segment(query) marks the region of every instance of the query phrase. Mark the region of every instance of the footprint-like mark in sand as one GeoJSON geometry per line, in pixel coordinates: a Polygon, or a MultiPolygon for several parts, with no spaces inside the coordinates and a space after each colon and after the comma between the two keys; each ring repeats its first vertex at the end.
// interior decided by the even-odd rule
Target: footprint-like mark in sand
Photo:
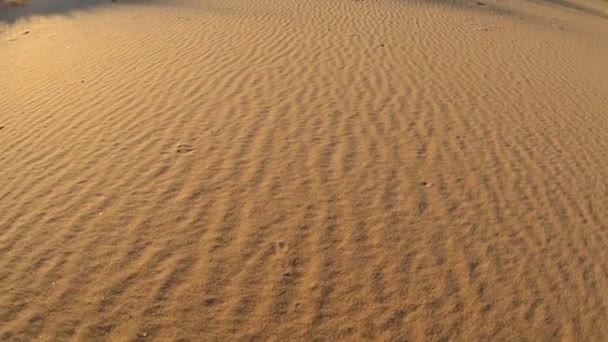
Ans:
{"type": "Polygon", "coordinates": [[[218,299],[215,297],[206,297],[203,301],[203,306],[212,306],[218,303],[218,299]]]}
{"type": "Polygon", "coordinates": [[[421,215],[425,212],[429,205],[428,202],[424,201],[422,201],[418,203],[418,208],[420,216],[421,215]]]}
{"type": "Polygon", "coordinates": [[[182,154],[192,152],[194,149],[195,148],[191,145],[183,144],[179,144],[177,148],[177,153],[181,153],[182,154]]]}

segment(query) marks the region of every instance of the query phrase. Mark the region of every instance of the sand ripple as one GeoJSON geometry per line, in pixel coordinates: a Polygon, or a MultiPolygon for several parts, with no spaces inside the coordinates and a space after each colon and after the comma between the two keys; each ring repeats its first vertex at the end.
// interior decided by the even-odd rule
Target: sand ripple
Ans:
{"type": "Polygon", "coordinates": [[[0,25],[0,325],[0,340],[200,340],[265,339],[290,340],[604,340],[608,335],[608,91],[608,21],[594,13],[557,5],[393,0],[173,1],[153,4],[107,4],[0,25]]]}

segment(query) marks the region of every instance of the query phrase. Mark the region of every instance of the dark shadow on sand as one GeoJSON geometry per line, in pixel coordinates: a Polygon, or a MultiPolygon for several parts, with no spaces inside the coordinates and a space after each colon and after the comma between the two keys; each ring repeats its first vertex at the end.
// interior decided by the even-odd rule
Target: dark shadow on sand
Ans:
{"type": "Polygon", "coordinates": [[[48,15],[68,15],[75,11],[86,11],[101,6],[119,6],[122,4],[148,4],[153,1],[139,0],[118,0],[114,1],[110,0],[27,0],[23,6],[11,6],[4,3],[0,0],[0,24],[11,24],[21,19],[26,19],[31,16],[48,15]]]}

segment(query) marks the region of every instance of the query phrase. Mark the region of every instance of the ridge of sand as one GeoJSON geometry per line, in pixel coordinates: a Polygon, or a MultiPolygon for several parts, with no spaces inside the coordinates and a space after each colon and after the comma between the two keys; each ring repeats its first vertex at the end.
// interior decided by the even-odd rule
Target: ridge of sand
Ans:
{"type": "MultiPolygon", "coordinates": [[[[0,114],[0,341],[46,340],[362,340],[606,340],[608,329],[608,19],[555,2],[497,2],[302,0],[174,0],[163,2],[94,2],[54,10],[38,8],[0,9],[0,114]]],[[[569,2],[583,8],[602,8],[606,2],[569,2]]]]}

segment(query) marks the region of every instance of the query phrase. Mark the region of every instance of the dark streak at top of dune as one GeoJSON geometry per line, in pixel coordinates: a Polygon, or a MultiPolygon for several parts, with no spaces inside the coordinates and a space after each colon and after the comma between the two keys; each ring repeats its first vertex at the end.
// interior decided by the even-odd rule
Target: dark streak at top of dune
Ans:
{"type": "Polygon", "coordinates": [[[22,18],[26,18],[37,15],[51,15],[62,14],[67,15],[73,11],[88,10],[98,6],[122,4],[126,3],[131,4],[140,4],[149,3],[149,1],[137,0],[49,0],[29,0],[22,6],[10,6],[0,1],[0,23],[13,23],[22,18]]]}

